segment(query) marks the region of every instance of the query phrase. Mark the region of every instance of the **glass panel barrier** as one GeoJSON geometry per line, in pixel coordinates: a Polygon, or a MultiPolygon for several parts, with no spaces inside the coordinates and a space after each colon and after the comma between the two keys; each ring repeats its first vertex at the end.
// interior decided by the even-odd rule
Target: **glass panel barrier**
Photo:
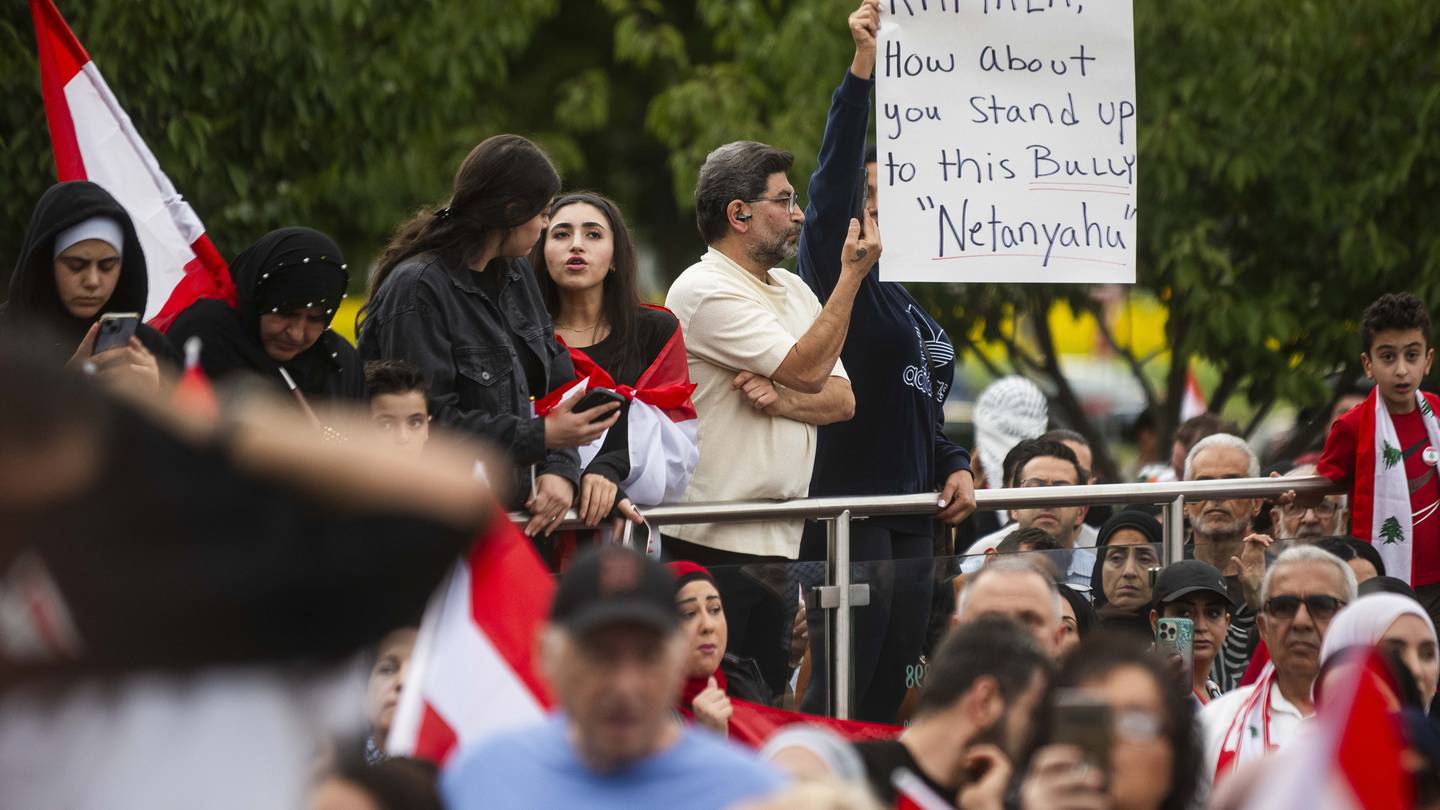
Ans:
{"type": "MultiPolygon", "coordinates": [[[[1091,576],[1099,574],[1100,623],[1145,632],[1154,579],[1160,571],[1161,545],[1117,545],[1098,555],[1096,549],[1051,549],[969,555],[852,561],[851,583],[865,588],[851,614],[851,719],[902,724],[912,715],[916,692],[925,679],[931,656],[951,625],[967,583],[982,566],[1001,560],[1023,560],[1071,586],[1084,600],[1091,600],[1091,576]]],[[[829,582],[827,563],[816,561],[712,567],[726,616],[725,670],[731,696],[813,714],[834,716],[833,676],[835,610],[822,608],[816,590],[829,582]]],[[[876,551],[865,547],[863,522],[857,521],[852,555],[873,556],[876,551]]],[[[690,646],[698,661],[700,646],[708,641],[696,635],[690,646]]],[[[686,629],[695,634],[698,618],[691,616],[686,629]]],[[[1062,599],[1062,615],[1073,616],[1074,610],[1062,599]]]]}

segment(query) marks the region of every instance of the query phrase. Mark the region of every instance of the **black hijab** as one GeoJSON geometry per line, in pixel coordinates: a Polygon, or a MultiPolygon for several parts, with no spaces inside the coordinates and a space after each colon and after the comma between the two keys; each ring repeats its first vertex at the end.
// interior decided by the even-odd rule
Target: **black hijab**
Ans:
{"type": "Polygon", "coordinates": [[[347,268],[338,245],[326,235],[310,228],[290,227],[270,232],[237,256],[229,266],[238,297],[236,309],[217,299],[201,299],[179,315],[167,334],[178,348],[194,335],[202,339],[201,365],[212,379],[220,379],[237,372],[250,372],[283,389],[285,385],[278,371],[282,365],[268,356],[260,339],[259,323],[262,314],[312,306],[325,308],[328,326],[316,343],[283,365],[301,390],[310,397],[357,399],[364,397],[363,374],[358,354],[345,339],[327,328],[344,295],[348,280],[347,268]]]}
{"type": "MultiPolygon", "coordinates": [[[[70,357],[92,324],[107,312],[135,312],[144,317],[148,291],[148,275],[143,249],[129,214],[119,202],[101,186],[85,180],[55,184],[42,195],[35,208],[10,280],[8,300],[0,310],[0,335],[62,359],[70,357]],[[56,237],[65,230],[97,216],[113,220],[122,232],[120,276],[110,297],[95,315],[89,318],[73,317],[60,299],[55,282],[53,249],[56,237]]],[[[178,355],[158,332],[142,324],[136,335],[158,358],[178,366],[178,355]]]]}
{"type": "Polygon", "coordinates": [[[1144,512],[1133,510],[1124,510],[1113,515],[1099,530],[1095,549],[1097,557],[1092,570],[1091,587],[1094,608],[1102,626],[1111,629],[1139,632],[1147,636],[1151,633],[1149,623],[1149,605],[1144,605],[1132,612],[1122,613],[1113,608],[1109,608],[1103,585],[1104,549],[1121,529],[1132,529],[1144,535],[1148,544],[1157,545],[1163,543],[1163,527],[1156,518],[1144,512]]]}

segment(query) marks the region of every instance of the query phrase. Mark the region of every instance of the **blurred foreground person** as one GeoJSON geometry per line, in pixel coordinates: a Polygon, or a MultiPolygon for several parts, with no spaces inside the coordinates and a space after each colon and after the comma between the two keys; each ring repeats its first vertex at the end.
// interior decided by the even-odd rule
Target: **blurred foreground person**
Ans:
{"type": "Polygon", "coordinates": [[[220,381],[240,372],[256,376],[281,393],[290,391],[290,380],[304,396],[316,400],[358,401],[364,398],[363,369],[355,348],[329,328],[349,284],[348,268],[338,246],[329,236],[309,228],[289,227],[271,231],[238,255],[230,265],[239,304],[234,308],[220,299],[200,299],[178,315],[166,335],[179,348],[193,335],[202,339],[200,362],[209,378],[220,381]]]}
{"type": "MultiPolygon", "coordinates": [[[[0,526],[0,795],[2,808],[293,807],[302,795],[309,756],[332,733],[360,731],[362,672],[335,662],[413,617],[485,518],[494,497],[473,476],[474,448],[437,447],[423,465],[365,441],[327,442],[286,403],[252,399],[231,403],[222,428],[155,402],[112,400],[84,380],[0,346],[0,526]]],[[[353,436],[365,436],[364,421],[356,416],[353,436]]]]}
{"type": "Polygon", "coordinates": [[[1000,808],[1016,759],[1028,744],[1033,717],[1043,697],[1050,673],[1049,656],[1014,622],[1005,617],[985,616],[958,626],[940,646],[930,664],[924,686],[919,694],[915,719],[897,740],[866,741],[856,746],[865,762],[872,789],[889,804],[897,799],[896,771],[904,769],[920,779],[930,790],[960,808],[1000,808]]]}
{"type": "Polygon", "coordinates": [[[1332,656],[1351,646],[1375,646],[1395,654],[1414,681],[1422,706],[1429,706],[1437,691],[1437,683],[1440,679],[1440,659],[1437,655],[1437,638],[1435,629],[1427,612],[1414,598],[1389,593],[1378,593],[1362,597],[1339,613],[1330,627],[1321,650],[1322,667],[1332,656]]]}
{"type": "Polygon", "coordinates": [[[442,780],[442,793],[449,809],[587,807],[626,810],[649,807],[723,808],[773,792],[783,784],[780,775],[753,755],[706,732],[676,723],[673,712],[684,682],[687,652],[676,604],[676,579],[664,566],[628,549],[607,545],[579,555],[562,577],[540,645],[540,664],[561,711],[538,727],[497,735],[461,752],[448,766],[442,780]]]}
{"type": "Polygon", "coordinates": [[[441,810],[442,806],[436,785],[436,768],[431,762],[413,759],[395,759],[371,765],[354,758],[345,761],[319,779],[308,797],[307,810],[441,810]]]}
{"type": "Polygon", "coordinates": [[[178,369],[180,357],[163,335],[142,322],[135,326],[134,337],[124,345],[94,353],[100,318],[108,314],[133,313],[143,320],[147,301],[148,279],[145,255],[129,214],[104,188],[85,180],[54,184],[38,201],[12,274],[7,302],[0,306],[0,337],[44,352],[59,363],[69,357],[72,367],[92,361],[102,379],[128,377],[153,387],[159,383],[159,363],[172,371],[178,369]]]}
{"type": "Polygon", "coordinates": [[[1022,810],[1184,810],[1194,806],[1200,759],[1193,712],[1187,691],[1176,687],[1173,675],[1160,660],[1130,636],[1110,634],[1089,641],[1061,667],[1046,705],[1048,716],[1045,744],[1034,753],[1020,791],[1022,810]],[[1069,707],[1082,708],[1100,725],[1083,728],[1088,741],[1104,740],[1105,751],[1073,745],[1079,725],[1069,707]]]}

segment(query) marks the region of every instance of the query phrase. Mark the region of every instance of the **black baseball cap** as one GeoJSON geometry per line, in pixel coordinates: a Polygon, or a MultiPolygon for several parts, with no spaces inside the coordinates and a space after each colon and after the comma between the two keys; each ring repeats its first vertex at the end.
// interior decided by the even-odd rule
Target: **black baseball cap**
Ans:
{"type": "Polygon", "coordinates": [[[572,633],[584,634],[600,627],[620,623],[642,624],[667,634],[679,626],[675,578],[663,565],[635,551],[619,546],[603,546],[580,554],[563,574],[553,600],[550,615],[551,621],[572,633]]]}
{"type": "Polygon", "coordinates": [[[1226,581],[1220,571],[1211,564],[1198,560],[1184,560],[1172,564],[1162,570],[1157,579],[1154,591],[1154,597],[1156,605],[1165,604],[1193,593],[1203,591],[1216,594],[1223,598],[1232,608],[1237,605],[1229,592],[1226,581]]]}

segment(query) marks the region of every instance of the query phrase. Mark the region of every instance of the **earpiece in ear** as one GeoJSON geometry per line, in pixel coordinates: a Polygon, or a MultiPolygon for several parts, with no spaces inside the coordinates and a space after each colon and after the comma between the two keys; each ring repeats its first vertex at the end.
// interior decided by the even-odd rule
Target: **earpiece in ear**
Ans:
{"type": "Polygon", "coordinates": [[[752,215],[747,213],[736,214],[736,220],[743,222],[748,221],[752,219],[752,215]]]}

